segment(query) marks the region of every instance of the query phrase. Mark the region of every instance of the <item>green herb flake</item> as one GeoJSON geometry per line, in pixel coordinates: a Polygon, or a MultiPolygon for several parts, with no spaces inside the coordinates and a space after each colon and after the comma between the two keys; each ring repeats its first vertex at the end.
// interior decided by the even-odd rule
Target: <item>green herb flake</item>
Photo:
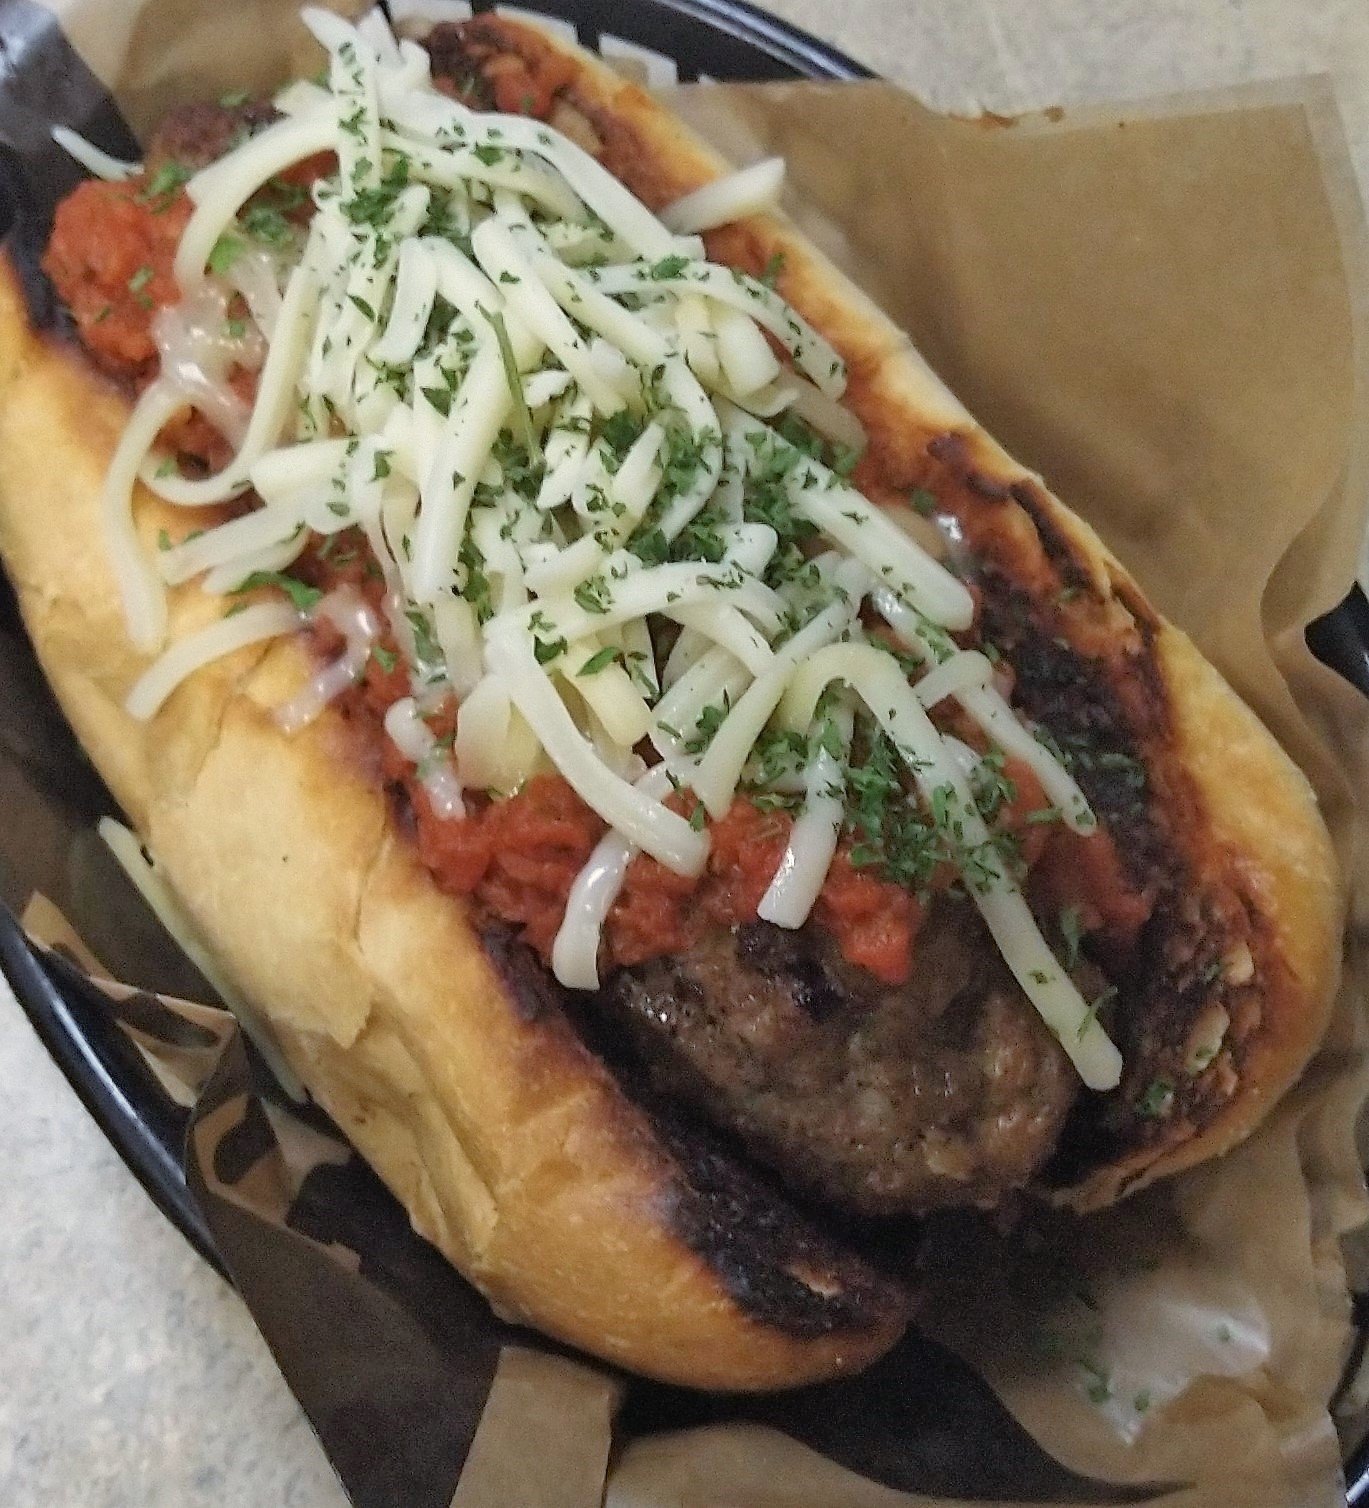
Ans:
{"type": "Polygon", "coordinates": [[[452,401],[452,392],[446,387],[428,387],[421,390],[423,396],[438,413],[445,417],[449,415],[452,401]]]}
{"type": "Polygon", "coordinates": [[[909,496],[909,505],[923,517],[930,517],[935,513],[937,504],[934,494],[925,488],[919,487],[912,490],[909,496]]]}
{"type": "Polygon", "coordinates": [[[619,657],[619,650],[612,646],[606,646],[593,654],[582,664],[577,674],[581,676],[590,676],[598,674],[616,661],[619,657]]]}
{"type": "Polygon", "coordinates": [[[243,214],[241,222],[246,232],[254,239],[266,245],[278,248],[287,244],[293,236],[293,228],[290,222],[278,208],[258,205],[250,208],[243,214]]]}
{"type": "Polygon", "coordinates": [[[567,649],[567,640],[563,637],[559,637],[553,640],[544,640],[534,635],[533,645],[535,659],[539,665],[545,665],[558,658],[567,649]]]}
{"type": "Polygon", "coordinates": [[[224,93],[219,97],[218,104],[225,109],[236,109],[247,103],[250,97],[248,90],[237,90],[224,93]]]}
{"type": "Polygon", "coordinates": [[[701,754],[708,748],[730,711],[730,700],[725,696],[720,704],[706,705],[700,712],[696,721],[694,735],[684,743],[685,751],[691,755],[701,754]]]}
{"type": "Polygon", "coordinates": [[[783,272],[786,264],[786,259],[783,251],[776,251],[768,259],[760,275],[759,280],[762,284],[773,291],[777,286],[779,278],[783,272]]]}
{"type": "Polygon", "coordinates": [[[1150,1083],[1136,1107],[1137,1114],[1143,1117],[1152,1119],[1161,1117],[1166,1113],[1172,1103],[1174,1094],[1174,1084],[1169,1080],[1159,1076],[1150,1083]]]}
{"type": "Polygon", "coordinates": [[[405,616],[413,635],[415,653],[418,659],[429,664],[439,665],[443,663],[442,651],[433,634],[428,621],[421,609],[410,608],[405,611],[405,616]]]}
{"type": "Polygon", "coordinates": [[[229,234],[224,234],[217,239],[208,256],[207,265],[209,271],[215,275],[224,275],[232,266],[245,249],[245,242],[239,238],[229,234]]]}
{"type": "Polygon", "coordinates": [[[235,595],[263,588],[277,588],[286,594],[297,611],[304,613],[310,612],[323,595],[321,591],[289,575],[273,571],[255,571],[248,575],[234,590],[235,595]]]}
{"type": "Polygon", "coordinates": [[[395,652],[377,644],[372,650],[372,655],[384,673],[388,674],[394,670],[397,663],[397,656],[395,652]]]}
{"type": "Polygon", "coordinates": [[[606,582],[599,576],[593,576],[575,587],[572,595],[576,603],[587,612],[598,614],[606,614],[611,604],[611,599],[606,582]]]}
{"type": "Polygon", "coordinates": [[[667,281],[680,277],[690,265],[690,258],[677,254],[664,257],[649,269],[648,276],[652,281],[667,281]]]}
{"type": "Polygon", "coordinates": [[[530,458],[534,455],[536,448],[535,432],[506,323],[501,312],[491,312],[481,307],[481,312],[492,328],[495,337],[521,438],[530,458]]]}
{"type": "Polygon", "coordinates": [[[193,175],[192,170],[179,162],[168,160],[159,167],[138,195],[139,202],[153,206],[155,212],[161,213],[169,206],[167,202],[193,175]]]}

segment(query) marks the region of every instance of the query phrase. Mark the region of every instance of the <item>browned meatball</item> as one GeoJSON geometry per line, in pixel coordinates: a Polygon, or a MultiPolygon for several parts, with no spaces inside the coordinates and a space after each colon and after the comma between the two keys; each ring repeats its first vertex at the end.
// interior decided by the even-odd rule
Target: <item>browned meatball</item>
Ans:
{"type": "Polygon", "coordinates": [[[742,1140],[754,1158],[774,1168],[787,1183],[834,1206],[867,1216],[894,1216],[952,1204],[993,1204],[1028,1181],[1051,1153],[1077,1088],[1068,1060],[1008,973],[976,912],[966,900],[938,899],[922,928],[909,981],[892,989],[845,963],[819,932],[786,932],[759,922],[717,934],[684,955],[618,973],[595,1002],[660,1089],[742,1140]]]}

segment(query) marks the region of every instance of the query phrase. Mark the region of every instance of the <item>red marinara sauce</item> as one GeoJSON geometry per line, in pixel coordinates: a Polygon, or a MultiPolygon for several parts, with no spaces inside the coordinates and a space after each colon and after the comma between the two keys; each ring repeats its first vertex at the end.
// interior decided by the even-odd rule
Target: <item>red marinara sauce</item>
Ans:
{"type": "MultiPolygon", "coordinates": [[[[514,796],[496,801],[477,800],[464,821],[437,817],[411,768],[400,771],[416,815],[419,857],[445,890],[471,896],[496,917],[520,927],[526,940],[548,960],[571,886],[606,828],[559,774],[539,774],[514,796]]],[[[634,858],[603,933],[608,966],[629,966],[686,950],[709,928],[734,926],[754,919],[787,844],[793,820],[786,812],[764,811],[740,796],[721,820],[708,825],[712,848],[702,876],[682,877],[645,854],[634,858]]],[[[813,912],[813,922],[831,934],[845,958],[891,986],[907,980],[925,905],[909,890],[852,861],[852,843],[842,839],[813,912]]],[[[1101,926],[1133,905],[1110,839],[1101,833],[1084,839],[1025,819],[1045,806],[1039,783],[1026,767],[1010,761],[1005,773],[1016,793],[1000,815],[999,827],[1016,835],[1029,868],[1060,842],[1066,861],[1053,867],[1052,899],[1062,906],[1091,898],[1085,923],[1101,926]],[[1090,887],[1110,879],[1117,899],[1090,887]],[[1097,857],[1083,866],[1075,857],[1081,851],[1097,857]]],[[[944,865],[932,879],[932,891],[950,885],[955,875],[944,865]]],[[[683,813],[693,810],[692,798],[670,800],[683,813]]]]}
{"type": "Polygon", "coordinates": [[[149,199],[142,176],[120,184],[87,179],[58,205],[43,267],[74,319],[83,345],[102,366],[120,376],[149,377],[158,356],[151,325],[157,309],[177,302],[181,295],[172,270],[176,249],[191,212],[190,200],[181,192],[158,200],[149,199]]]}

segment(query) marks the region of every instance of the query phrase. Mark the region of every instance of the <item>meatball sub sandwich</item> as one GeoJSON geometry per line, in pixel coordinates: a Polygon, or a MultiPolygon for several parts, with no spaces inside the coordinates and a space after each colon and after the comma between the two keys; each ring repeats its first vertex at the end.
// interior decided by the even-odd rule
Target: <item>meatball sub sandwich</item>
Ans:
{"type": "Polygon", "coordinates": [[[733,173],[650,97],[571,46],[502,16],[436,27],[423,46],[306,11],[329,66],[268,100],[233,97],[174,110],[135,166],[68,139],[94,174],[60,205],[44,261],[61,317],[37,322],[11,266],[0,283],[0,548],[40,659],[77,733],[226,974],[269,1019],[292,1066],[442,1250],[502,1311],[626,1367],[685,1384],[733,1389],[790,1385],[859,1369],[898,1338],[911,1302],[887,1236],[931,1209],[1048,1197],[1087,1211],[1233,1146],[1293,1082],[1320,1039],[1337,979],[1341,904],[1332,851],[1306,780],[1186,637],[1160,617],[1093,532],[985,435],[890,323],[774,209],[779,163],[733,173]]]}

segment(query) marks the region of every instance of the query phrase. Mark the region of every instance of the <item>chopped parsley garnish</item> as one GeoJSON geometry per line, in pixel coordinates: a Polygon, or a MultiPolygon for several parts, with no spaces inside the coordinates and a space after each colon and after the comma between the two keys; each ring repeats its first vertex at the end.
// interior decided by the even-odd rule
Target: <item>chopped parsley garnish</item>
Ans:
{"type": "Polygon", "coordinates": [[[241,216],[242,226],[249,236],[266,245],[277,248],[286,245],[293,237],[293,225],[278,208],[259,205],[247,209],[241,216]]]}
{"type": "Polygon", "coordinates": [[[933,493],[926,489],[920,487],[912,490],[909,496],[909,505],[922,516],[929,517],[936,512],[936,499],[933,493]]]}
{"type": "Polygon", "coordinates": [[[210,252],[207,261],[208,270],[215,275],[223,275],[228,271],[245,249],[245,243],[239,238],[229,234],[219,236],[210,252]]]}
{"type": "Polygon", "coordinates": [[[685,527],[677,537],[671,552],[677,559],[699,559],[712,563],[722,562],[725,552],[725,542],[719,530],[726,520],[718,510],[706,506],[685,527]]]}
{"type": "Polygon", "coordinates": [[[582,582],[575,587],[572,595],[576,603],[587,612],[598,614],[605,614],[611,605],[611,597],[608,586],[601,576],[594,576],[582,582]]]}
{"type": "MultiPolygon", "coordinates": [[[[848,769],[846,827],[853,839],[850,860],[857,867],[878,867],[888,879],[915,892],[925,892],[945,854],[935,808],[930,820],[921,812],[905,787],[903,761],[890,738],[877,728],[868,737],[866,759],[848,769]]],[[[948,817],[944,797],[939,804],[942,822],[948,817]]]]}
{"type": "Polygon", "coordinates": [[[558,658],[567,648],[567,640],[562,636],[552,640],[545,640],[534,635],[533,646],[535,659],[539,665],[544,665],[558,658]]]}
{"type": "Polygon", "coordinates": [[[658,565],[668,560],[671,552],[670,543],[660,528],[653,528],[645,530],[638,530],[628,542],[628,548],[645,565],[658,565]]]}
{"type": "Polygon", "coordinates": [[[690,266],[690,258],[677,254],[664,257],[649,269],[648,276],[652,281],[665,281],[677,278],[690,266]]]}
{"type": "Polygon", "coordinates": [[[1090,1402],[1101,1407],[1112,1399],[1113,1391],[1110,1375],[1098,1363],[1080,1359],[1078,1364],[1086,1376],[1085,1392],[1090,1402]]]}
{"type": "Polygon", "coordinates": [[[451,390],[445,387],[426,387],[421,390],[424,397],[435,410],[444,417],[449,416],[453,394],[451,390]]]}
{"type": "Polygon", "coordinates": [[[730,710],[730,701],[725,695],[721,703],[708,705],[701,709],[696,722],[694,735],[684,743],[686,754],[695,755],[705,752],[725,720],[730,710]]]}
{"type": "Polygon", "coordinates": [[[388,674],[394,670],[397,662],[397,656],[395,652],[377,644],[372,650],[372,655],[379,665],[382,671],[388,674]]]}
{"type": "Polygon", "coordinates": [[[145,291],[152,280],[154,274],[151,266],[144,264],[137,269],[130,277],[127,282],[127,286],[130,292],[134,294],[137,302],[144,308],[153,308],[153,299],[145,291]]]}
{"type": "Polygon", "coordinates": [[[494,614],[491,585],[485,570],[485,557],[468,534],[460,547],[459,560],[465,574],[462,594],[475,609],[478,621],[483,624],[494,614]]]}
{"type": "Polygon", "coordinates": [[[154,212],[160,212],[168,207],[167,201],[194,175],[191,169],[174,160],[168,160],[159,167],[138,195],[139,202],[154,206],[154,212]]]}
{"type": "Polygon", "coordinates": [[[418,659],[429,664],[443,664],[442,650],[434,637],[426,615],[419,608],[407,608],[404,614],[413,635],[415,653],[418,659]]]}
{"type": "MultiPolygon", "coordinates": [[[[604,419],[600,427],[599,439],[613,452],[613,459],[620,463],[645,428],[644,421],[623,407],[604,419]]],[[[617,470],[615,465],[609,469],[617,470]]]]}
{"type": "Polygon", "coordinates": [[[297,611],[307,614],[324,595],[321,591],[289,575],[274,571],[255,571],[248,575],[234,590],[235,595],[262,588],[277,588],[286,594],[297,611]]]}
{"type": "Polygon", "coordinates": [[[991,751],[982,755],[971,772],[970,783],[976,806],[987,822],[992,822],[1004,807],[1011,805],[1016,796],[1016,785],[1004,772],[1005,758],[999,751],[991,751]]]}
{"type": "Polygon", "coordinates": [[[534,427],[505,320],[499,311],[491,312],[481,307],[480,311],[491,326],[495,337],[521,437],[530,459],[534,456],[537,447],[534,427]]]}
{"type": "Polygon", "coordinates": [[[776,250],[768,259],[759,277],[759,281],[765,286],[773,291],[776,287],[780,276],[783,272],[786,264],[786,259],[784,253],[776,250]]]}
{"type": "MultiPolygon", "coordinates": [[[[357,187],[340,206],[343,212],[353,224],[366,224],[378,230],[388,221],[395,201],[409,183],[409,158],[400,153],[394,157],[392,164],[376,187],[357,187]]],[[[349,129],[350,117],[341,123],[343,129],[349,129]]],[[[354,124],[360,128],[360,109],[354,124]]],[[[369,165],[363,161],[358,163],[358,170],[369,165]]]]}
{"type": "Polygon", "coordinates": [[[577,674],[581,676],[589,676],[597,674],[606,669],[620,657],[620,652],[615,646],[605,646],[587,658],[580,668],[577,674]]]}
{"type": "Polygon", "coordinates": [[[1086,792],[1097,804],[1135,812],[1142,810],[1148,789],[1148,775],[1144,764],[1130,754],[1100,746],[1096,735],[1071,731],[1053,734],[1039,727],[1036,737],[1085,786],[1086,792]]]}
{"type": "Polygon", "coordinates": [[[667,501],[687,491],[694,484],[705,461],[705,452],[720,445],[721,437],[715,430],[705,429],[697,436],[681,428],[671,427],[666,430],[666,442],[660,487],[661,500],[667,501]]]}

